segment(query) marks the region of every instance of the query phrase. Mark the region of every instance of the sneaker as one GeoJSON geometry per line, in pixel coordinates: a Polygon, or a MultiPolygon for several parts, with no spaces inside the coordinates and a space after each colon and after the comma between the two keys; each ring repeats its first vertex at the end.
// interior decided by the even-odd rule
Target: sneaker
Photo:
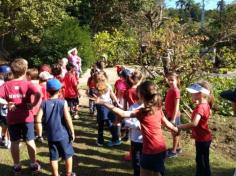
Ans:
{"type": "Polygon", "coordinates": [[[67,173],[66,176],[77,176],[76,173],[72,172],[73,173],[67,173]]]}
{"type": "Polygon", "coordinates": [[[8,141],[6,141],[4,146],[6,147],[4,148],[10,149],[11,147],[11,141],[9,139],[8,141]]]}
{"type": "Polygon", "coordinates": [[[115,141],[116,142],[112,141],[108,142],[107,146],[110,147],[114,146],[121,145],[121,141],[119,140],[115,141]]]}
{"type": "Polygon", "coordinates": [[[39,163],[37,162],[33,163],[31,163],[30,166],[31,171],[34,173],[36,173],[40,171],[41,167],[39,163]]]}
{"type": "Polygon", "coordinates": [[[103,146],[103,143],[98,143],[100,142],[96,141],[97,146],[103,146]]]}
{"type": "Polygon", "coordinates": [[[172,152],[172,150],[168,150],[167,153],[167,158],[172,158],[177,157],[177,153],[172,152]]]}
{"type": "Polygon", "coordinates": [[[77,114],[75,115],[74,116],[75,121],[76,120],[79,119],[79,115],[77,114]]]}
{"type": "Polygon", "coordinates": [[[13,166],[13,171],[15,176],[20,175],[22,170],[22,167],[20,165],[17,165],[13,166]]]}
{"type": "Polygon", "coordinates": [[[44,142],[44,138],[41,136],[37,136],[35,140],[36,140],[36,142],[44,143],[42,142],[44,142]]]}
{"type": "Polygon", "coordinates": [[[177,154],[179,154],[183,152],[181,148],[177,148],[176,150],[177,154]]]}

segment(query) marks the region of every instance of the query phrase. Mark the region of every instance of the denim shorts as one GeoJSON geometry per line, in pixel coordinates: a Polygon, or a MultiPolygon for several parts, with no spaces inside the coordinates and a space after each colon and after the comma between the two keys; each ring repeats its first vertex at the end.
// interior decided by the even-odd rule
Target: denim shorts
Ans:
{"type": "Polygon", "coordinates": [[[156,154],[142,154],[140,164],[141,168],[145,169],[146,170],[157,172],[161,173],[163,176],[165,171],[164,160],[166,155],[166,151],[156,154]]]}
{"type": "Polygon", "coordinates": [[[34,124],[33,122],[31,123],[26,123],[10,125],[8,127],[10,136],[10,140],[13,142],[21,139],[28,141],[36,139],[35,138],[34,128],[34,124]]]}
{"type": "Polygon", "coordinates": [[[69,139],[63,139],[65,140],[57,141],[50,141],[48,142],[49,150],[50,159],[51,161],[58,160],[60,157],[65,160],[69,158],[74,155],[74,151],[72,145],[73,144],[69,142],[69,139]]]}
{"type": "Polygon", "coordinates": [[[179,115],[177,118],[176,116],[175,123],[176,126],[181,125],[181,119],[179,115]]]}
{"type": "Polygon", "coordinates": [[[116,118],[115,114],[107,108],[105,106],[97,105],[96,104],[97,110],[97,121],[111,120],[109,121],[114,122],[116,118]]]}

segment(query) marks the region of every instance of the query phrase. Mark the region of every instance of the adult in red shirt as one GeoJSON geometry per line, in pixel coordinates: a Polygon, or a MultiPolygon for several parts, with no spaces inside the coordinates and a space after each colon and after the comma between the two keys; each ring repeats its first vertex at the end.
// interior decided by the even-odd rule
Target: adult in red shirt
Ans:
{"type": "Polygon", "coordinates": [[[210,164],[209,159],[210,145],[212,140],[212,136],[210,131],[208,127],[208,121],[210,117],[211,113],[211,110],[209,104],[208,99],[210,95],[209,85],[205,80],[201,82],[194,84],[192,84],[188,89],[187,87],[187,91],[191,93],[192,97],[192,99],[196,105],[196,106],[192,113],[192,121],[191,123],[183,124],[178,126],[179,129],[184,129],[191,128],[192,130],[192,136],[195,140],[196,152],[196,176],[210,176],[211,174],[210,164]]]}
{"type": "Polygon", "coordinates": [[[74,119],[78,119],[79,117],[78,113],[79,99],[78,81],[78,79],[76,75],[76,69],[74,65],[70,63],[66,66],[68,72],[66,74],[64,78],[64,95],[66,100],[67,100],[69,108],[70,108],[70,112],[72,116],[74,119]]]}
{"type": "Polygon", "coordinates": [[[6,83],[0,87],[0,97],[6,100],[9,104],[9,109],[7,117],[8,127],[10,135],[10,139],[12,143],[11,146],[11,152],[14,163],[13,171],[18,174],[21,170],[20,159],[19,151],[20,152],[19,144],[21,137],[26,141],[28,152],[31,162],[30,167],[33,172],[39,171],[40,165],[36,161],[36,148],[34,140],[35,137],[34,132],[34,119],[33,114],[31,110],[34,106],[36,106],[40,98],[40,94],[36,87],[30,82],[25,79],[27,68],[28,70],[28,62],[24,59],[20,58],[15,60],[11,63],[11,69],[14,76],[14,79],[6,83]],[[31,96],[34,95],[34,102],[31,102],[31,96]]]}
{"type": "Polygon", "coordinates": [[[162,109],[161,110],[162,104],[160,95],[157,91],[155,84],[150,81],[142,82],[138,88],[138,94],[139,98],[144,104],[144,108],[138,110],[130,111],[125,111],[110,104],[104,102],[98,98],[96,101],[97,104],[100,104],[105,106],[120,116],[124,118],[133,117],[137,117],[140,122],[141,126],[141,130],[143,137],[143,148],[142,155],[140,163],[141,167],[140,174],[142,176],[149,176],[154,174],[157,175],[164,175],[165,167],[164,162],[166,147],[164,139],[161,128],[162,123],[163,124],[173,131],[177,132],[178,130],[174,125],[167,120],[163,114],[162,109]]]}

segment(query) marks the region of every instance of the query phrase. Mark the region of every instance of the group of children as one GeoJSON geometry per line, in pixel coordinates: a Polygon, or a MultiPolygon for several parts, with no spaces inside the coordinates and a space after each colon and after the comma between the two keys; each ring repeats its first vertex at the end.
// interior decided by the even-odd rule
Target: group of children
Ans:
{"type": "Polygon", "coordinates": [[[43,128],[46,131],[49,149],[49,153],[52,169],[53,176],[59,176],[57,160],[61,157],[66,161],[66,176],[72,176],[77,175],[72,172],[72,157],[74,153],[72,143],[75,137],[71,116],[76,119],[78,118],[79,93],[78,84],[79,75],[76,67],[65,58],[50,67],[49,65],[43,65],[39,70],[34,68],[28,70],[28,61],[22,58],[17,58],[10,65],[4,64],[0,65],[0,77],[1,81],[0,92],[0,108],[1,114],[0,118],[2,130],[2,135],[1,142],[8,148],[10,148],[14,164],[13,169],[15,175],[20,174],[22,169],[20,162],[20,141],[25,141],[31,162],[29,166],[32,172],[37,174],[41,167],[39,163],[36,159],[36,155],[35,134],[37,134],[36,140],[43,142],[43,128]],[[65,67],[66,71],[62,72],[65,67]]]}
{"type": "MultiPolygon", "coordinates": [[[[121,127],[130,129],[131,147],[131,155],[134,172],[134,176],[164,175],[165,171],[164,161],[165,157],[174,157],[181,152],[180,141],[180,130],[190,128],[192,129],[192,136],[196,142],[196,176],[211,176],[209,160],[209,150],[212,138],[211,133],[208,128],[208,120],[211,114],[211,108],[212,104],[209,102],[211,95],[210,87],[208,83],[203,81],[193,84],[186,90],[191,93],[195,108],[192,113],[191,122],[187,124],[180,124],[180,100],[179,79],[177,73],[167,73],[166,78],[169,88],[166,94],[164,110],[161,97],[156,86],[153,82],[145,80],[139,71],[131,71],[121,66],[116,67],[119,78],[114,85],[114,90],[109,83],[107,73],[102,69],[94,65],[91,71],[91,76],[88,80],[88,94],[90,101],[90,113],[96,115],[98,136],[96,142],[98,146],[103,146],[105,143],[103,135],[104,125],[107,125],[111,135],[111,139],[107,144],[109,147],[121,144],[121,127]],[[173,140],[173,147],[167,150],[161,126],[163,124],[172,132],[173,140]]],[[[10,66],[4,65],[9,70],[2,73],[2,64],[0,67],[0,74],[4,82],[0,88],[1,119],[6,116],[8,130],[4,129],[5,139],[10,139],[11,143],[11,152],[14,163],[13,171],[17,174],[21,172],[21,167],[19,153],[19,144],[22,139],[26,141],[27,148],[31,162],[30,169],[34,172],[40,171],[40,165],[36,159],[35,128],[39,139],[42,140],[42,129],[45,128],[48,141],[49,153],[53,176],[58,176],[58,161],[59,157],[65,158],[67,176],[76,175],[72,171],[72,157],[74,153],[71,141],[75,140],[75,135],[73,126],[71,116],[78,118],[78,99],[79,95],[78,86],[78,68],[72,63],[67,63],[66,59],[61,60],[61,64],[54,64],[51,68],[46,65],[42,66],[38,75],[37,69],[28,69],[28,62],[24,59],[20,58],[13,61],[10,66]],[[9,110],[4,115],[4,110],[9,110]],[[39,82],[37,81],[39,74],[39,82]]]]}

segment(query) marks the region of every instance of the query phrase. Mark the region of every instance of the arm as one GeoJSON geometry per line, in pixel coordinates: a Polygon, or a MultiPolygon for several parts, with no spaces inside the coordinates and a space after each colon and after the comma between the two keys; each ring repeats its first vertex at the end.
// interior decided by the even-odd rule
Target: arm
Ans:
{"type": "Polygon", "coordinates": [[[178,128],[181,129],[186,129],[190,128],[195,127],[197,126],[201,118],[200,114],[197,114],[192,121],[192,122],[185,124],[178,125],[178,128]]]}
{"type": "Polygon", "coordinates": [[[137,120],[136,119],[133,121],[130,119],[125,119],[125,127],[136,129],[136,128],[140,128],[140,122],[137,120]]]}
{"type": "Polygon", "coordinates": [[[70,56],[73,51],[78,51],[76,50],[78,49],[74,48],[68,51],[68,55],[70,56]]]}
{"type": "Polygon", "coordinates": [[[163,124],[169,129],[175,132],[178,132],[178,128],[174,126],[171,122],[167,120],[167,119],[163,114],[162,120],[163,124]]]}
{"type": "Polygon", "coordinates": [[[35,96],[33,103],[32,101],[32,105],[33,107],[37,105],[41,97],[41,93],[39,92],[38,92],[34,94],[34,98],[35,96]]]}
{"type": "Polygon", "coordinates": [[[64,109],[64,117],[68,127],[71,133],[72,137],[72,141],[74,141],[75,137],[74,129],[71,116],[69,112],[69,110],[67,102],[65,100],[64,109]]]}
{"type": "Polygon", "coordinates": [[[180,99],[175,99],[175,106],[173,114],[172,115],[172,119],[171,117],[173,123],[174,122],[175,122],[176,117],[179,111],[179,109],[180,99]]]}
{"type": "Polygon", "coordinates": [[[35,121],[36,125],[36,130],[37,136],[42,136],[42,123],[43,111],[41,107],[38,113],[35,121]]]}
{"type": "Polygon", "coordinates": [[[119,103],[117,98],[112,89],[110,89],[110,95],[113,101],[120,107],[121,107],[120,103],[119,103]]]}

